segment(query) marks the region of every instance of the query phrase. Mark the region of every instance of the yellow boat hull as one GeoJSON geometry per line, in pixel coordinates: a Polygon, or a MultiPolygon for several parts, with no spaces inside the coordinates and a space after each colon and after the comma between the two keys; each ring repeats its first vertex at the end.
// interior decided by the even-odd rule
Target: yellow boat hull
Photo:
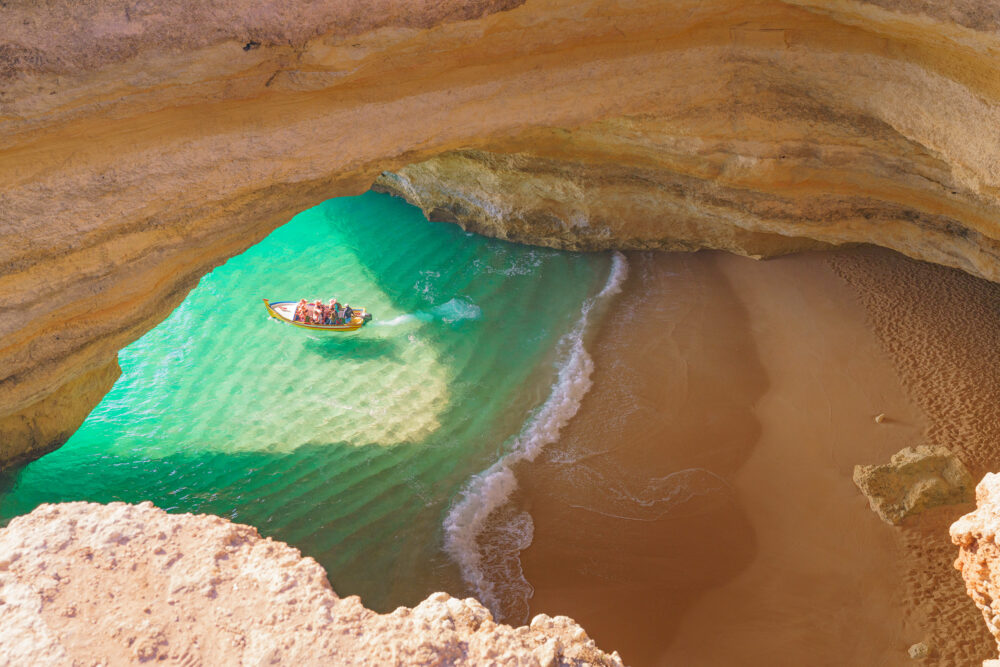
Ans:
{"type": "Polygon", "coordinates": [[[318,325],[292,320],[297,302],[276,302],[272,304],[268,299],[262,299],[269,315],[273,318],[298,328],[320,332],[335,332],[344,333],[358,331],[371,317],[364,308],[355,310],[355,315],[349,322],[342,325],[318,325]]]}

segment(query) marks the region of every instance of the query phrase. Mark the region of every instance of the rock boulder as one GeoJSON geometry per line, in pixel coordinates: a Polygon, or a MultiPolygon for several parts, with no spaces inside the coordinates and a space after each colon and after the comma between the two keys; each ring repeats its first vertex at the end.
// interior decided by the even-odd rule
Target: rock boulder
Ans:
{"type": "Polygon", "coordinates": [[[872,508],[883,521],[897,526],[907,517],[934,507],[972,502],[974,498],[974,482],[966,467],[948,449],[941,447],[918,446],[914,448],[905,448],[891,457],[890,463],[881,465],[855,465],[853,478],[855,483],[868,498],[872,508]]]}

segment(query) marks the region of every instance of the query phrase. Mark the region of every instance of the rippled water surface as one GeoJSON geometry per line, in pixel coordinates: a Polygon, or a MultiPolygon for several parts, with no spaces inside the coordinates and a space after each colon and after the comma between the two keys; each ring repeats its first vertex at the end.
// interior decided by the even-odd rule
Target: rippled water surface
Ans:
{"type": "Polygon", "coordinates": [[[546,415],[574,357],[586,313],[613,273],[610,258],[519,246],[468,235],[454,225],[426,223],[419,211],[386,195],[370,194],[330,201],[301,214],[253,248],[209,274],[166,321],[120,353],[121,379],[65,447],[0,479],[0,520],[26,513],[43,501],[150,501],[173,512],[212,512],[259,527],[262,533],[289,542],[322,562],[339,594],[359,594],[376,610],[413,603],[435,589],[463,593],[454,538],[447,554],[443,527],[456,504],[468,510],[471,478],[520,445],[546,415]],[[375,321],[356,334],[311,334],[268,319],[260,298],[279,300],[334,297],[373,312],[375,321]]]}

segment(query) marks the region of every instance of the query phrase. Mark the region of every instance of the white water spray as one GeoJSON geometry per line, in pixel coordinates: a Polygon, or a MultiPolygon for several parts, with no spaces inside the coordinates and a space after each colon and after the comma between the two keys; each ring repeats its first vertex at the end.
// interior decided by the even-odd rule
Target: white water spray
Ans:
{"type": "MultiPolygon", "coordinates": [[[[518,485],[512,466],[520,462],[533,461],[546,446],[556,442],[561,431],[578,410],[584,396],[592,385],[593,362],[584,345],[584,338],[593,313],[606,307],[611,298],[620,292],[629,270],[625,256],[616,252],[613,257],[611,272],[601,292],[584,302],[579,320],[562,341],[568,349],[549,397],[526,424],[515,440],[509,452],[487,469],[471,478],[450,510],[444,522],[446,551],[460,567],[463,578],[476,592],[480,600],[497,615],[501,600],[497,588],[497,584],[486,570],[477,542],[490,515],[505,504],[518,485]]],[[[510,545],[512,559],[531,542],[530,514],[518,513],[516,533],[524,539],[502,540],[510,545]]],[[[520,580],[503,582],[506,592],[524,598],[525,605],[533,590],[517,566],[516,572],[507,574],[520,580]]]]}

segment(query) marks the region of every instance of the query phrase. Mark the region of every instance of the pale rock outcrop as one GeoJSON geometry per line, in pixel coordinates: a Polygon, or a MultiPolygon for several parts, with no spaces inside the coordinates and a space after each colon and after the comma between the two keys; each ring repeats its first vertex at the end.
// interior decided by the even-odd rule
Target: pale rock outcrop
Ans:
{"type": "Polygon", "coordinates": [[[581,627],[566,617],[537,616],[527,628],[496,624],[488,611],[474,599],[461,600],[436,592],[413,609],[401,607],[386,615],[365,609],[358,597],[338,598],[319,564],[286,544],[261,537],[254,528],[207,515],[169,514],[150,505],[76,503],[43,505],[0,531],[0,662],[13,665],[128,664],[168,661],[172,664],[238,665],[278,664],[301,665],[622,665],[617,655],[601,652],[581,627]]]}
{"type": "Polygon", "coordinates": [[[891,457],[888,464],[855,466],[853,477],[855,483],[868,499],[872,510],[886,523],[898,525],[907,517],[935,507],[968,503],[974,499],[974,481],[964,464],[946,448],[938,446],[919,446],[914,448],[905,448],[891,457]]]}
{"type": "Polygon", "coordinates": [[[253,244],[293,214],[328,197],[362,192],[384,171],[400,176],[399,189],[428,210],[498,236],[567,247],[715,247],[760,256],[834,244],[868,242],[1000,280],[1000,3],[911,0],[527,0],[316,0],[135,3],[124,0],[14,0],[3,3],[0,39],[0,467],[58,446],[106,391],[118,351],[162,320],[207,271],[253,244]]]}
{"type": "MultiPolygon", "coordinates": [[[[976,488],[976,510],[965,515],[953,523],[950,529],[951,541],[960,548],[955,567],[961,572],[966,584],[966,590],[981,611],[989,630],[994,637],[1000,651],[1000,548],[997,537],[1000,526],[1000,474],[988,473],[976,488]]],[[[1000,665],[1000,660],[990,660],[983,664],[989,667],[1000,665]]]]}
{"type": "Polygon", "coordinates": [[[924,660],[930,656],[930,649],[926,643],[922,642],[918,642],[909,647],[908,652],[909,657],[915,660],[924,660]]]}

